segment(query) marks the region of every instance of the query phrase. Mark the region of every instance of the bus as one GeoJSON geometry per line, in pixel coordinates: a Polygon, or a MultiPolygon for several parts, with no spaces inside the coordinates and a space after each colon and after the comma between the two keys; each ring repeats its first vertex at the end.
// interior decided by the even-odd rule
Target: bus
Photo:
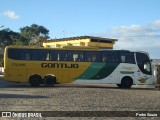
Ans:
{"type": "Polygon", "coordinates": [[[5,70],[4,78],[6,81],[17,82],[28,82],[32,86],[36,87],[42,84],[46,86],[54,86],[54,84],[63,83],[71,83],[86,84],[90,83],[103,84],[117,84],[118,87],[123,88],[129,88],[133,85],[138,84],[155,84],[155,81],[153,80],[152,73],[151,61],[149,57],[148,53],[139,51],[119,50],[100,49],[96,48],[84,47],[78,47],[78,46],[62,48],[54,48],[32,47],[8,46],[5,48],[4,59],[4,72],[5,70]]]}

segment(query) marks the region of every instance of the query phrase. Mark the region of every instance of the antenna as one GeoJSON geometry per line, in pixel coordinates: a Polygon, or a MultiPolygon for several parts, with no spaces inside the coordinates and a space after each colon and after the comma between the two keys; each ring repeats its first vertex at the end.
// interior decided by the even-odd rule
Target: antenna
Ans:
{"type": "Polygon", "coordinates": [[[63,31],[64,39],[65,37],[65,31],[63,31]]]}

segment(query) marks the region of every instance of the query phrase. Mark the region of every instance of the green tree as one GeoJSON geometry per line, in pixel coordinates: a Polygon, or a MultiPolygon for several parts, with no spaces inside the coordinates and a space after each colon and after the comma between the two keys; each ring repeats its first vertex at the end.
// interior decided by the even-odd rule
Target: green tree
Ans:
{"type": "Polygon", "coordinates": [[[29,40],[19,34],[16,36],[11,36],[12,41],[12,45],[17,45],[24,46],[28,46],[29,44],[28,45],[29,42],[27,41],[29,40]]]}
{"type": "Polygon", "coordinates": [[[14,44],[13,43],[13,39],[12,38],[17,36],[20,34],[15,32],[14,32],[11,30],[7,28],[7,29],[0,30],[0,48],[2,52],[3,50],[6,46],[14,44]]]}
{"type": "Polygon", "coordinates": [[[16,32],[14,32],[11,30],[7,28],[7,29],[0,30],[0,62],[2,62],[3,56],[4,48],[9,45],[15,44],[13,38],[18,37],[20,34],[16,32]]]}
{"type": "Polygon", "coordinates": [[[15,32],[11,30],[8,28],[6,29],[0,30],[0,49],[3,50],[6,46],[11,45],[28,45],[28,43],[27,39],[17,32],[15,32]]]}
{"type": "Polygon", "coordinates": [[[49,30],[42,26],[40,26],[36,24],[32,24],[31,26],[28,26],[20,28],[20,32],[21,36],[22,36],[28,40],[28,44],[31,46],[41,46],[41,45],[40,43],[45,40],[49,38],[48,33],[49,35],[49,30]]]}
{"type": "Polygon", "coordinates": [[[9,45],[18,45],[25,46],[23,45],[28,46],[28,45],[33,46],[42,46],[41,43],[41,41],[43,41],[49,38],[48,34],[49,32],[50,31],[45,28],[45,27],[37,25],[38,24],[32,24],[31,26],[27,26],[22,28],[20,28],[20,33],[16,32],[13,31],[9,29],[10,28],[0,30],[0,61],[2,60],[1,56],[3,56],[4,48],[9,45]]]}

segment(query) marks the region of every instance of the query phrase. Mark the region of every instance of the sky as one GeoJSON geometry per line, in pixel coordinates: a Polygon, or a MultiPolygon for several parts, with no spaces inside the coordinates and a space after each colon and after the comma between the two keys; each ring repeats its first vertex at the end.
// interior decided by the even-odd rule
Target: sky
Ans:
{"type": "Polygon", "coordinates": [[[0,0],[0,30],[5,28],[9,28],[18,33],[20,28],[34,24],[41,25],[45,27],[49,30],[49,35],[51,39],[60,38],[72,37],[83,36],[94,36],[108,38],[114,38],[119,40],[114,44],[114,49],[124,49],[136,51],[147,51],[150,55],[151,59],[160,59],[160,13],[159,15],[160,7],[160,0],[24,0],[0,0]]]}

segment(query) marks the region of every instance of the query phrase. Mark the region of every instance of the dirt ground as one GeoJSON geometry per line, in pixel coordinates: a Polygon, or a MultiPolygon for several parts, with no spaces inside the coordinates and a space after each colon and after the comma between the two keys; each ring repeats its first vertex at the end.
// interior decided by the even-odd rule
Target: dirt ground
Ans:
{"type": "MultiPolygon", "coordinates": [[[[85,117],[79,117],[82,115],[77,115],[76,119],[114,119],[122,119],[122,117],[115,117],[114,113],[109,113],[113,115],[113,116],[107,117],[107,115],[103,117],[103,113],[98,116],[94,115],[95,111],[119,111],[119,114],[122,114],[128,111],[139,111],[140,114],[142,110],[143,111],[148,111],[152,112],[154,111],[158,111],[158,116],[160,116],[160,91],[154,88],[154,86],[146,85],[136,85],[129,89],[120,89],[115,85],[86,85],[64,84],[60,84],[53,87],[46,87],[42,86],[37,88],[30,87],[28,83],[14,83],[8,82],[3,80],[3,76],[0,76],[0,111],[50,111],[50,114],[54,114],[53,111],[67,111],[76,112],[75,114],[81,113],[81,111],[91,111],[91,117],[85,117]],[[92,116],[93,113],[93,118],[92,116]]],[[[62,115],[61,117],[56,117],[53,119],[72,119],[62,115]]],[[[40,119],[52,119],[51,115],[46,118],[46,116],[40,119]]],[[[129,119],[137,119],[136,115],[129,119]]],[[[153,117],[155,120],[159,118],[153,117]]],[[[125,116],[124,119],[128,119],[125,116]]],[[[147,119],[151,119],[148,116],[147,119]]]]}

